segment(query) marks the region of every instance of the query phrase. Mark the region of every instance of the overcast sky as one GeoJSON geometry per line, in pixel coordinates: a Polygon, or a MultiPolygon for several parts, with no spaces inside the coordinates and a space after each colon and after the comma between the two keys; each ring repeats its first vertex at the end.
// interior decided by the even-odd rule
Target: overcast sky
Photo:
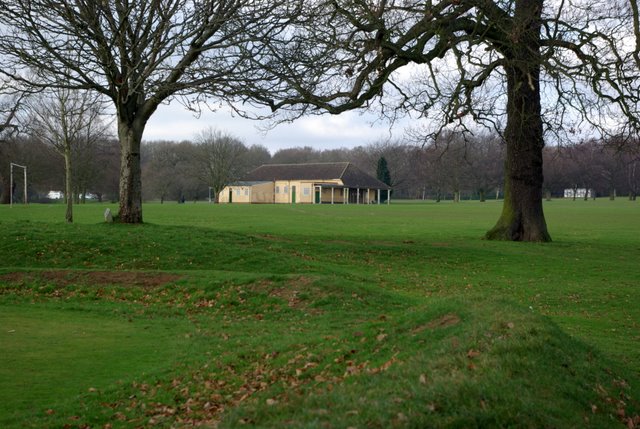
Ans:
{"type": "Polygon", "coordinates": [[[148,122],[143,138],[144,141],[165,140],[193,140],[198,132],[210,127],[237,137],[247,145],[259,144],[264,146],[272,153],[284,148],[310,146],[320,150],[347,147],[353,147],[390,139],[401,139],[405,133],[401,126],[395,126],[391,130],[388,123],[377,120],[377,116],[364,114],[357,112],[347,112],[340,115],[329,115],[304,117],[291,124],[282,124],[265,133],[259,129],[261,123],[233,116],[227,109],[214,112],[205,109],[199,119],[193,113],[188,111],[180,104],[174,101],[171,105],[161,105],[148,122]]]}

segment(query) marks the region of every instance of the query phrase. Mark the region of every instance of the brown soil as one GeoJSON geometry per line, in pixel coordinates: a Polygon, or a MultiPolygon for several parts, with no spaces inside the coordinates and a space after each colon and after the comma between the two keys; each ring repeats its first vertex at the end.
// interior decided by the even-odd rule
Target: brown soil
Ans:
{"type": "Polygon", "coordinates": [[[66,286],[72,284],[77,284],[101,286],[106,285],[152,287],[161,286],[179,280],[183,276],[167,273],[134,272],[118,271],[86,271],[56,270],[54,271],[28,272],[16,272],[0,275],[0,282],[15,283],[21,283],[27,281],[43,281],[54,283],[59,286],[66,286]]]}
{"type": "Polygon", "coordinates": [[[451,313],[443,315],[439,318],[435,319],[424,325],[419,326],[413,329],[411,333],[416,334],[425,330],[428,329],[432,330],[440,328],[444,328],[456,325],[462,321],[458,315],[451,313]]]}

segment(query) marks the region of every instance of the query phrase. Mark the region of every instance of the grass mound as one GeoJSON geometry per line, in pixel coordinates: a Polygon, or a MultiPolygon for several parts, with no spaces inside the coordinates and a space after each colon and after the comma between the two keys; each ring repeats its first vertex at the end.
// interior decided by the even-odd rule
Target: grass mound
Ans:
{"type": "MultiPolygon", "coordinates": [[[[157,223],[134,226],[118,224],[59,224],[41,221],[0,221],[0,258],[0,427],[47,427],[336,427],[633,427],[639,425],[640,374],[638,370],[638,309],[637,267],[631,256],[638,246],[628,233],[638,225],[625,223],[619,231],[598,220],[608,230],[600,235],[594,224],[583,239],[577,229],[546,246],[485,242],[474,228],[467,228],[466,206],[437,206],[425,216],[416,216],[430,206],[305,208],[295,209],[272,207],[194,207],[192,225],[162,225],[162,219],[186,221],[182,206],[169,206],[157,223]],[[330,232],[311,227],[327,220],[339,230],[330,232]],[[271,224],[259,216],[268,213],[271,224]]],[[[52,208],[33,206],[35,219],[52,208]]],[[[566,225],[573,226],[579,216],[572,216],[566,225]]],[[[484,212],[474,206],[475,217],[484,212]]]]}

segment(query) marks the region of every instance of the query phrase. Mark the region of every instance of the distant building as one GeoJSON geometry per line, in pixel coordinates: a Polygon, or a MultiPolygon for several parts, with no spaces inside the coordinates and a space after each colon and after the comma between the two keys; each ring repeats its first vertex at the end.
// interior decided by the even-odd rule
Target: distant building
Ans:
{"type": "Polygon", "coordinates": [[[582,198],[595,198],[595,192],[593,189],[577,188],[575,189],[571,188],[564,190],[564,198],[571,198],[575,199],[582,198]]]}
{"type": "Polygon", "coordinates": [[[219,203],[274,203],[293,204],[297,203],[310,204],[371,204],[389,200],[388,196],[391,188],[384,183],[364,172],[350,162],[336,162],[330,163],[283,164],[269,164],[263,165],[250,172],[240,181],[231,184],[223,189],[219,195],[219,203]]]}

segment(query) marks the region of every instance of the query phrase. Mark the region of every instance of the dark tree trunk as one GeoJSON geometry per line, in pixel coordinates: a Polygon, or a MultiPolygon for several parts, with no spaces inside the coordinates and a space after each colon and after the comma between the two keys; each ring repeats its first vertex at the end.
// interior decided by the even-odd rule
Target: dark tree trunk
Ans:
{"type": "Polygon", "coordinates": [[[551,240],[546,224],[542,205],[543,165],[542,150],[544,146],[541,112],[539,77],[540,73],[540,19],[543,0],[517,0],[511,35],[518,38],[505,51],[505,56],[509,60],[505,68],[507,79],[507,125],[505,131],[506,148],[505,171],[505,192],[502,214],[494,228],[486,233],[486,238],[496,240],[527,241],[546,242],[551,240]]]}
{"type": "Polygon", "coordinates": [[[143,131],[145,126],[145,122],[138,120],[134,120],[129,123],[119,120],[119,137],[121,153],[120,178],[119,185],[119,221],[125,223],[142,223],[142,190],[141,179],[140,148],[143,131]]]}
{"type": "Polygon", "coordinates": [[[0,204],[10,204],[10,180],[9,176],[2,175],[1,177],[2,183],[2,191],[0,204]]]}

